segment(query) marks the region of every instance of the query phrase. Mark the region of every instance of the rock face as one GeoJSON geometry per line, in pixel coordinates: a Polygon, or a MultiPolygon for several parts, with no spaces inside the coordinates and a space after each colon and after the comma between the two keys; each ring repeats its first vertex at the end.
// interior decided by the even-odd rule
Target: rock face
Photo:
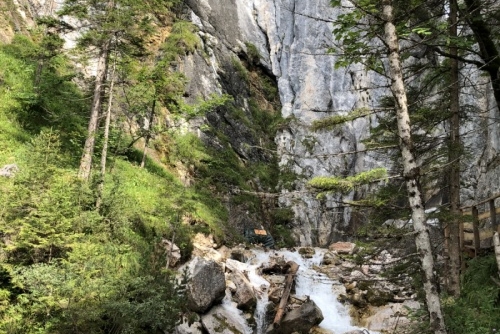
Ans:
{"type": "Polygon", "coordinates": [[[291,311],[287,313],[281,322],[280,326],[276,328],[271,327],[268,331],[268,333],[285,334],[290,334],[295,332],[300,333],[308,333],[311,329],[313,327],[319,324],[324,318],[322,312],[312,300],[310,300],[303,304],[298,308],[291,311]]]}
{"type": "Polygon", "coordinates": [[[202,258],[196,257],[188,264],[190,281],[187,286],[187,290],[188,306],[190,310],[199,313],[204,313],[214,304],[221,301],[225,294],[225,278],[223,269],[219,264],[213,261],[208,261],[202,258]]]}
{"type": "MultiPolygon", "coordinates": [[[[376,153],[348,153],[364,149],[363,139],[367,137],[370,127],[379,124],[376,116],[360,118],[337,129],[313,132],[310,128],[312,122],[326,117],[345,113],[355,108],[377,106],[379,98],[388,93],[383,89],[363,89],[385,86],[386,80],[355,66],[346,69],[334,70],[337,57],[324,51],[333,44],[331,22],[338,15],[338,11],[330,6],[330,0],[307,1],[297,0],[235,0],[223,5],[217,0],[190,0],[191,19],[200,29],[204,50],[209,56],[206,61],[196,54],[186,58],[184,68],[188,76],[196,72],[196,77],[190,81],[190,96],[207,96],[212,92],[233,92],[241,89],[235,81],[229,90],[226,85],[231,75],[227,61],[236,58],[248,58],[250,43],[260,53],[260,66],[277,79],[283,117],[289,118],[289,122],[276,136],[281,169],[296,174],[297,178],[293,183],[293,191],[284,190],[279,199],[280,205],[294,210],[293,235],[301,245],[325,246],[341,239],[360,223],[360,218],[348,208],[341,206],[338,202],[361,198],[366,190],[357,190],[344,195],[328,196],[321,201],[306,191],[305,182],[314,176],[339,175],[351,175],[379,166],[389,167],[386,160],[376,153]]],[[[475,91],[464,94],[461,103],[478,107],[480,117],[473,117],[463,125],[463,132],[475,134],[463,137],[465,146],[474,152],[474,157],[466,162],[462,200],[468,203],[475,197],[483,198],[492,193],[500,191],[500,165],[496,154],[500,149],[499,124],[487,120],[499,117],[498,111],[488,91],[475,91]]],[[[234,139],[231,143],[245,159],[255,157],[261,153],[244,147],[242,139],[234,139]]],[[[208,121],[221,127],[232,123],[225,115],[211,115],[208,121]]],[[[249,143],[255,142],[246,130],[235,125],[232,133],[237,133],[249,143]]],[[[473,80],[486,81],[479,76],[473,80]]]]}

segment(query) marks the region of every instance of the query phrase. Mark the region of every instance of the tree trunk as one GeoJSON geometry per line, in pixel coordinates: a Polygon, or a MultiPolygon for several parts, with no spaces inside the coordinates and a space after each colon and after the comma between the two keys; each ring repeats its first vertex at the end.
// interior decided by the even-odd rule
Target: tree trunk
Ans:
{"type": "Polygon", "coordinates": [[[106,172],[106,165],[108,148],[109,138],[109,131],[111,119],[111,110],[113,99],[114,78],[115,74],[116,66],[116,59],[114,60],[111,76],[111,81],[109,91],[108,103],[105,122],[103,144],[101,156],[101,165],[100,178],[97,189],[96,209],[98,210],[102,204],[102,200],[104,185],[104,180],[106,172]]]}
{"type": "Polygon", "coordinates": [[[144,169],[147,152],[148,145],[151,138],[152,124],[154,120],[156,101],[156,96],[152,102],[152,106],[151,111],[149,117],[148,131],[145,139],[145,143],[140,167],[144,169]]]}
{"type": "Polygon", "coordinates": [[[399,143],[402,157],[403,169],[403,174],[406,184],[409,202],[411,208],[413,225],[416,232],[416,246],[419,253],[424,274],[424,289],[426,297],[427,306],[430,317],[430,326],[434,333],[439,334],[445,334],[446,330],[442,314],[440,301],[437,286],[437,281],[434,272],[434,262],[429,234],[426,224],[426,220],[422,196],[419,181],[420,172],[418,167],[412,150],[413,146],[407,100],[399,51],[399,43],[396,28],[393,22],[393,8],[391,0],[382,0],[385,32],[385,42],[388,48],[389,54],[389,66],[391,82],[391,90],[396,102],[396,114],[398,127],[399,143]]]}
{"type": "Polygon", "coordinates": [[[500,276],[500,240],[499,233],[497,232],[495,232],[493,238],[494,248],[496,259],[498,270],[499,278],[500,276]]]}
{"type": "Polygon", "coordinates": [[[108,38],[101,47],[99,54],[96,71],[95,84],[89,122],[88,124],[87,137],[84,146],[79,168],[78,177],[84,181],[88,181],[91,172],[92,160],[94,150],[95,142],[99,120],[99,116],[102,103],[102,97],[103,87],[106,81],[107,63],[108,57],[109,55],[110,41],[108,38]]]}
{"type": "MultiPolygon", "coordinates": [[[[447,227],[449,232],[448,251],[449,260],[448,267],[448,292],[452,295],[457,297],[460,293],[460,258],[459,223],[458,218],[460,215],[460,156],[461,152],[460,135],[459,100],[460,93],[459,74],[459,67],[458,60],[452,57],[450,60],[450,114],[451,112],[450,125],[449,160],[450,166],[449,184],[450,188],[450,209],[452,218],[447,227]]],[[[457,36],[457,26],[458,22],[457,17],[458,7],[457,0],[450,0],[449,32],[452,42],[457,36]]],[[[457,47],[452,43],[450,47],[450,55],[458,56],[457,47]]]]}
{"type": "Polygon", "coordinates": [[[482,7],[481,0],[465,0],[466,7],[465,11],[469,27],[471,28],[479,47],[480,55],[485,65],[482,69],[487,71],[490,77],[492,83],[494,96],[498,107],[500,108],[500,53],[497,48],[489,26],[484,20],[483,15],[481,12],[482,7]]]}
{"type": "Polygon", "coordinates": [[[278,328],[280,325],[289,298],[290,292],[295,275],[299,268],[298,264],[292,261],[287,263],[291,265],[286,276],[285,286],[284,289],[277,312],[274,319],[273,324],[274,328],[278,328]]]}

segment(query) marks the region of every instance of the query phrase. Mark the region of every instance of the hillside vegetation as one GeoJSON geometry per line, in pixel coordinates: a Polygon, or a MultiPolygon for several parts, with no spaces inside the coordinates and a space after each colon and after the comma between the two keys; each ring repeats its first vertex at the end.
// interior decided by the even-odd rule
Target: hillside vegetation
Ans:
{"type": "Polygon", "coordinates": [[[160,241],[174,237],[185,258],[190,256],[192,235],[197,232],[206,232],[221,237],[227,213],[214,194],[196,187],[186,187],[178,180],[175,171],[148,158],[144,168],[140,168],[142,153],[133,148],[126,149],[130,139],[117,128],[111,136],[111,144],[102,205],[96,209],[96,179],[87,184],[76,177],[84,138],[89,104],[89,94],[74,83],[78,74],[63,53],[48,54],[46,43],[61,41],[19,35],[10,44],[0,46],[0,166],[16,163],[18,171],[13,178],[0,177],[0,230],[2,238],[0,257],[0,333],[146,333],[172,327],[183,313],[183,285],[174,282],[171,272],[165,269],[166,251],[160,241]]]}

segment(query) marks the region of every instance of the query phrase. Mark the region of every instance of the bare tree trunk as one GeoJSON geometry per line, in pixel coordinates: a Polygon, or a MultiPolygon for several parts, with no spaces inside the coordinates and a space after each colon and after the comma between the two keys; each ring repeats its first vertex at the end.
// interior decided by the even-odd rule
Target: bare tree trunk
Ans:
{"type": "Polygon", "coordinates": [[[499,278],[500,276],[500,240],[499,233],[497,232],[495,232],[493,238],[494,248],[496,259],[498,270],[499,278]]]}
{"type": "Polygon", "coordinates": [[[101,165],[100,178],[97,189],[96,209],[99,209],[102,203],[102,199],[104,186],[104,181],[106,170],[106,165],[108,148],[109,138],[109,131],[111,119],[111,110],[113,99],[113,93],[115,77],[116,64],[116,60],[115,58],[111,75],[111,80],[109,90],[108,104],[107,109],[105,122],[103,144],[101,156],[101,165]]]}
{"type": "MultiPolygon", "coordinates": [[[[460,259],[459,222],[457,218],[460,216],[460,158],[461,150],[460,137],[459,98],[460,94],[459,73],[459,67],[458,60],[452,57],[450,60],[450,76],[451,80],[450,87],[450,111],[451,115],[450,122],[450,138],[449,151],[450,173],[450,209],[453,219],[448,224],[449,233],[448,252],[449,257],[448,288],[448,292],[452,295],[457,297],[460,293],[460,259]]],[[[450,27],[449,32],[452,39],[457,37],[457,26],[458,22],[457,18],[458,8],[457,0],[450,0],[450,12],[449,21],[450,27]]],[[[450,55],[458,56],[457,47],[452,43],[450,49],[450,55]]]]}
{"type": "Polygon", "coordinates": [[[145,139],[145,143],[140,168],[144,168],[147,152],[148,145],[151,138],[152,124],[154,120],[156,101],[156,96],[152,102],[152,106],[151,111],[149,116],[148,131],[145,139]]]}
{"type": "Polygon", "coordinates": [[[106,81],[107,63],[111,41],[108,38],[104,43],[100,50],[97,63],[94,92],[93,93],[93,99],[91,109],[90,117],[88,125],[87,136],[84,146],[79,168],[78,177],[87,182],[90,176],[92,163],[92,159],[99,120],[99,116],[102,103],[102,95],[103,87],[106,81]]]}
{"type": "Polygon", "coordinates": [[[399,143],[402,157],[403,167],[403,174],[407,188],[409,203],[411,208],[413,225],[416,232],[416,246],[419,253],[424,274],[424,289],[426,297],[427,306],[430,317],[430,326],[434,333],[439,334],[445,334],[446,330],[442,314],[440,301],[437,286],[437,281],[434,272],[434,262],[430,240],[429,233],[427,229],[426,220],[419,180],[420,172],[417,166],[414,154],[412,153],[413,146],[407,100],[399,51],[399,42],[394,22],[392,0],[382,0],[385,32],[385,42],[388,48],[389,54],[389,61],[390,77],[392,82],[391,86],[391,90],[396,102],[396,115],[398,127],[399,143]]]}

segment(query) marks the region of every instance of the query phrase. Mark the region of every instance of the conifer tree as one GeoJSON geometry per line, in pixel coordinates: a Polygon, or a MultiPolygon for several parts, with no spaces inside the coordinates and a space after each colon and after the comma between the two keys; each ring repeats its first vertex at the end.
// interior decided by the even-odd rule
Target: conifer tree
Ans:
{"type": "Polygon", "coordinates": [[[87,133],[79,169],[79,177],[83,180],[89,180],[92,164],[92,160],[103,100],[103,91],[107,83],[108,60],[112,51],[119,55],[129,54],[138,57],[146,53],[145,44],[155,29],[153,14],[158,15],[168,13],[168,8],[178,1],[157,2],[153,0],[149,1],[123,0],[94,1],[88,0],[66,0],[59,14],[62,19],[71,18],[78,20],[79,28],[78,46],[86,53],[92,52],[95,60],[95,79],[87,133]]]}
{"type": "MultiPolygon", "coordinates": [[[[378,72],[388,77],[391,83],[390,87],[395,103],[395,116],[397,124],[397,133],[402,161],[403,177],[406,185],[413,226],[416,233],[415,243],[420,256],[421,266],[424,273],[424,288],[431,329],[436,333],[442,334],[446,333],[437,286],[437,279],[435,275],[433,254],[428,230],[426,224],[426,216],[420,182],[421,175],[414,149],[414,139],[412,133],[407,96],[407,89],[405,83],[400,52],[399,37],[405,27],[395,21],[393,4],[391,0],[375,1],[354,1],[349,1],[353,6],[344,14],[340,15],[334,31],[337,39],[341,42],[345,52],[344,65],[358,61],[368,64],[378,72]],[[359,28],[358,24],[360,21],[368,26],[368,30],[359,28]],[[376,57],[381,57],[385,52],[387,56],[387,62],[381,61],[376,57]],[[377,49],[377,53],[372,53],[374,45],[377,49]],[[378,36],[379,43],[375,42],[378,36]]],[[[333,5],[340,6],[342,1],[332,1],[333,5]]]]}

